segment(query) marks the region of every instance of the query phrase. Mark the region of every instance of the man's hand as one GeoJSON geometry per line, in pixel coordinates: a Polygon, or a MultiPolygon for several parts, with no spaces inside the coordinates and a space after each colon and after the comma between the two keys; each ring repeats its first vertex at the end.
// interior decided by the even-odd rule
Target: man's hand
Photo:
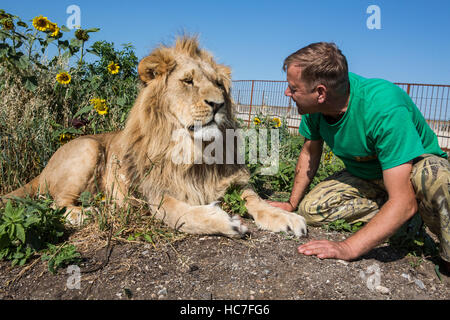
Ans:
{"type": "Polygon", "coordinates": [[[293,212],[295,209],[291,204],[290,202],[281,202],[269,201],[265,201],[272,206],[277,207],[289,212],[293,212]]]}
{"type": "Polygon", "coordinates": [[[307,243],[298,247],[298,252],[305,255],[315,255],[321,259],[328,259],[326,258],[346,260],[349,261],[357,258],[353,253],[348,245],[344,242],[334,242],[326,240],[315,240],[307,243]]]}

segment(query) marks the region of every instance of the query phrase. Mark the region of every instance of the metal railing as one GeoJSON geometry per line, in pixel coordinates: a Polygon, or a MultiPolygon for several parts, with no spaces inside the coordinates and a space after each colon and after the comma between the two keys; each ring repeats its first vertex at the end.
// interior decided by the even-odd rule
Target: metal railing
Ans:
{"type": "MultiPolygon", "coordinates": [[[[254,117],[260,114],[267,116],[275,116],[284,118],[288,126],[292,132],[297,132],[301,120],[301,116],[292,100],[284,95],[284,92],[287,87],[287,81],[249,80],[233,80],[232,94],[236,107],[237,117],[243,120],[249,125],[254,117]]],[[[408,93],[412,99],[424,116],[429,125],[437,135],[440,147],[445,151],[450,151],[450,113],[448,109],[450,90],[450,85],[419,84],[407,83],[394,83],[408,93]]]]}

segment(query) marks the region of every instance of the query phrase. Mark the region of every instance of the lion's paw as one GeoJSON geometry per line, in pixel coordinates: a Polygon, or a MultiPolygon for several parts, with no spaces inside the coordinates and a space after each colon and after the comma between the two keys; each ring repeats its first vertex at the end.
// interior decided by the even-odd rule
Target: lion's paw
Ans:
{"type": "Polygon", "coordinates": [[[80,207],[67,207],[66,210],[67,214],[65,216],[66,224],[67,224],[74,227],[81,227],[87,220],[89,212],[91,214],[98,211],[97,210],[97,209],[93,207],[85,208],[84,209],[80,207]]]}
{"type": "Polygon", "coordinates": [[[271,207],[269,212],[269,210],[262,212],[258,215],[258,219],[255,219],[255,223],[262,229],[268,230],[274,232],[285,232],[289,234],[293,234],[297,237],[305,236],[307,233],[307,227],[306,220],[301,216],[297,214],[280,209],[271,207]]]}
{"type": "Polygon", "coordinates": [[[233,236],[237,237],[242,238],[249,233],[248,228],[243,224],[241,219],[239,216],[235,215],[231,218],[231,229],[236,232],[235,233],[233,236]]]}
{"type": "Polygon", "coordinates": [[[177,225],[179,230],[187,233],[198,234],[219,234],[234,238],[242,238],[248,233],[248,229],[242,222],[238,215],[231,217],[216,204],[218,203],[213,203],[208,205],[194,206],[177,220],[177,225]]]}
{"type": "Polygon", "coordinates": [[[307,234],[307,227],[306,220],[301,216],[297,214],[290,212],[286,212],[283,214],[287,215],[287,226],[286,228],[288,233],[292,233],[296,236],[299,237],[308,235],[307,234]]]}
{"type": "Polygon", "coordinates": [[[231,217],[217,205],[218,203],[213,203],[205,207],[208,207],[209,221],[216,226],[212,229],[216,229],[219,233],[229,237],[236,238],[242,238],[249,233],[248,229],[243,223],[242,219],[237,214],[231,217]]]}

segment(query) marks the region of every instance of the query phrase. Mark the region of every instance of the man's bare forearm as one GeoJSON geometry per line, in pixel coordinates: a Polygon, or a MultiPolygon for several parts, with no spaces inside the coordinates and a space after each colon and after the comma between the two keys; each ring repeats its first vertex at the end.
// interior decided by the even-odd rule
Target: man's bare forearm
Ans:
{"type": "Polygon", "coordinates": [[[413,202],[407,203],[388,201],[382,207],[378,213],[360,230],[352,236],[345,240],[344,244],[348,245],[351,253],[352,251],[351,258],[354,259],[366,253],[381,243],[390,236],[408,220],[414,213],[416,209],[413,202]]]}
{"type": "Polygon", "coordinates": [[[387,170],[383,172],[384,181],[389,195],[389,199],[380,209],[380,210],[364,227],[351,237],[344,241],[351,249],[355,257],[360,256],[373,248],[394,233],[402,225],[413,216],[417,209],[417,204],[414,191],[409,178],[412,167],[412,163],[409,163],[387,170]]]}
{"type": "Polygon", "coordinates": [[[315,175],[318,169],[320,163],[320,159],[322,152],[323,145],[323,141],[313,141],[306,139],[303,147],[298,159],[295,172],[294,184],[289,201],[293,208],[297,207],[304,196],[308,187],[315,175]]]}

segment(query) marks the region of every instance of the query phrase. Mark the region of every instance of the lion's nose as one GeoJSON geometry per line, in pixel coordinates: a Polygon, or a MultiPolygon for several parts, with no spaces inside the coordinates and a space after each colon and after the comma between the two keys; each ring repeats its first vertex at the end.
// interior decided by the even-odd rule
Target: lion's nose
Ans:
{"type": "Polygon", "coordinates": [[[212,101],[204,100],[206,104],[207,104],[213,108],[213,112],[216,113],[220,108],[224,106],[224,102],[220,102],[220,103],[212,101]]]}

